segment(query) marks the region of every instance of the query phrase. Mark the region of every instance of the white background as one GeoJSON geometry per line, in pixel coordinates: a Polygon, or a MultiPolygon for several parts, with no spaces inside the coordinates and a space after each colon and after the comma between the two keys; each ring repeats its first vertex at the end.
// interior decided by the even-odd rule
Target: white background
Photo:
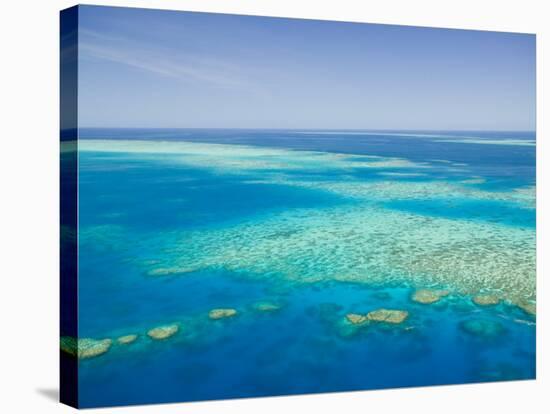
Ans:
{"type": "MultiPolygon", "coordinates": [[[[1,176],[0,253],[0,336],[0,411],[6,413],[63,413],[73,410],[57,403],[58,363],[58,37],[58,11],[75,4],[71,1],[53,0],[3,1],[1,10],[0,97],[1,176]]],[[[545,1],[517,0],[403,0],[371,1],[245,0],[129,0],[125,1],[100,1],[101,4],[354,21],[537,33],[538,125],[537,130],[538,172],[538,377],[536,381],[331,394],[108,409],[101,412],[160,413],[272,413],[289,412],[404,413],[539,413],[550,400],[550,388],[548,356],[548,289],[542,278],[548,268],[548,233],[549,197],[547,181],[550,159],[543,115],[549,111],[543,97],[548,97],[548,84],[543,77],[548,74],[550,14],[545,8],[545,1]]]]}

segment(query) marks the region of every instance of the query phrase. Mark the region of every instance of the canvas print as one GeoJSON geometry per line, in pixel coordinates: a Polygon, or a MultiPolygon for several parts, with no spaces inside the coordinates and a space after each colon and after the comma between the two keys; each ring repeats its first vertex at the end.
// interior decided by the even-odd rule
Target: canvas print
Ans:
{"type": "Polygon", "coordinates": [[[61,13],[61,400],[69,405],[87,407],[176,402],[534,379],[536,375],[535,35],[529,34],[78,5],[61,13]]]}

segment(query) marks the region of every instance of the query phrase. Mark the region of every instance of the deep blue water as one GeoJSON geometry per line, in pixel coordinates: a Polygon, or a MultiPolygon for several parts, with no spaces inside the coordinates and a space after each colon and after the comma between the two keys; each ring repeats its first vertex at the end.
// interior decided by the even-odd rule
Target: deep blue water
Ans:
{"type": "MultiPolygon", "coordinates": [[[[79,337],[103,338],[132,333],[141,335],[134,345],[113,345],[105,355],[80,361],[79,399],[82,407],[214,399],[524,379],[535,378],[535,319],[509,303],[483,308],[473,304],[470,297],[453,293],[434,305],[421,305],[410,300],[414,284],[371,285],[331,281],[297,284],[271,273],[236,272],[219,265],[161,277],[147,275],[147,261],[162,261],[179,253],[171,248],[178,234],[214,231],[235,226],[245,220],[261,220],[289,210],[317,211],[357,203],[352,197],[311,188],[253,181],[263,173],[251,170],[244,174],[221,173],[173,161],[109,152],[79,152],[79,337]],[[341,323],[347,313],[365,313],[378,308],[405,309],[411,316],[402,326],[371,325],[353,333],[341,323]],[[173,322],[181,323],[181,331],[165,341],[152,341],[143,334],[152,327],[173,322]],[[208,310],[221,307],[236,308],[240,314],[231,320],[209,321],[208,310]],[[463,327],[466,322],[480,320],[497,327],[495,332],[473,334],[463,327]],[[281,310],[261,313],[251,306],[260,300],[281,304],[281,310]]],[[[407,158],[416,162],[430,162],[434,167],[428,171],[412,168],[406,172],[422,172],[419,176],[391,176],[392,180],[408,183],[436,181],[455,183],[477,176],[485,180],[470,187],[490,192],[519,190],[535,184],[535,146],[447,143],[424,137],[376,135],[303,134],[290,131],[82,129],[80,139],[124,139],[221,143],[407,158]],[[463,164],[450,172],[449,163],[463,164]]],[[[433,199],[417,200],[393,199],[381,204],[384,208],[430,217],[486,222],[508,228],[535,229],[535,209],[499,200],[433,199]]],[[[285,171],[291,179],[317,181],[352,180],[375,182],[390,179],[391,168],[371,170],[359,169],[351,171],[325,170],[317,171],[301,170],[285,171]]],[[[476,137],[480,139],[535,139],[532,132],[440,132],[444,135],[476,137]]]]}

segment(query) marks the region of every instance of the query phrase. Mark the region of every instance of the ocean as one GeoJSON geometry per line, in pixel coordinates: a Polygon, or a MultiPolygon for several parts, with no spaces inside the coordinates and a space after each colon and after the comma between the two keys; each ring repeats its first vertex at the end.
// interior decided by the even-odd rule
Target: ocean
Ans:
{"type": "Polygon", "coordinates": [[[535,133],[527,132],[143,129],[79,129],[78,329],[80,338],[112,339],[106,353],[79,361],[79,398],[81,407],[220,399],[528,379],[535,378],[536,290],[535,133]],[[365,316],[379,309],[407,312],[404,320],[393,323],[365,316]],[[177,333],[164,339],[154,339],[146,333],[158,326],[177,326],[177,333]],[[423,289],[441,294],[429,304],[414,300],[414,293],[423,289]],[[218,308],[232,311],[215,320],[209,312],[218,308]],[[138,337],[124,345],[115,339],[129,334],[138,337]],[[353,323],[351,315],[362,315],[361,323],[353,323]],[[491,301],[482,305],[479,296],[491,301]]]}

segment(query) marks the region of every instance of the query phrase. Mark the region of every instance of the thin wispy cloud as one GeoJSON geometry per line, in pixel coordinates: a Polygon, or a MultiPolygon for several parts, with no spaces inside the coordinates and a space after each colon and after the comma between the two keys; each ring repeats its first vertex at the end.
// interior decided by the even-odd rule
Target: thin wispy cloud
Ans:
{"type": "Polygon", "coordinates": [[[239,67],[231,63],[199,56],[179,55],[176,51],[162,50],[157,47],[149,49],[146,45],[125,38],[113,37],[100,33],[88,30],[80,30],[79,51],[81,57],[108,61],[139,69],[154,74],[184,82],[201,82],[220,87],[243,87],[250,83],[239,75],[241,71],[239,67]]]}

